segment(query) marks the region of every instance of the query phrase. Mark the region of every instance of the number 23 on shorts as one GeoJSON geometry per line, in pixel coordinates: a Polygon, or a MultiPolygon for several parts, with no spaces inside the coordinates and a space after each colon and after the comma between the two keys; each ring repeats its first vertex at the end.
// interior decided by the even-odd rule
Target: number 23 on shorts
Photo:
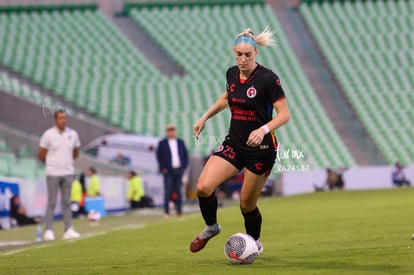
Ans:
{"type": "Polygon", "coordinates": [[[231,159],[234,159],[236,155],[236,153],[233,148],[228,145],[225,145],[225,147],[223,151],[222,150],[222,154],[231,159]]]}

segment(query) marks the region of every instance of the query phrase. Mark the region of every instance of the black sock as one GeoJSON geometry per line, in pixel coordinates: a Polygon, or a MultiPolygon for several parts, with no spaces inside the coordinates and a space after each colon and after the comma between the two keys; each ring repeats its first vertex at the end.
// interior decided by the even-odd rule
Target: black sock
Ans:
{"type": "Polygon", "coordinates": [[[213,225],[217,223],[217,213],[218,203],[217,198],[214,192],[208,197],[202,197],[198,196],[199,202],[199,206],[203,217],[205,221],[206,225],[213,225]]]}
{"type": "Polygon", "coordinates": [[[260,212],[257,206],[254,210],[248,213],[242,213],[243,216],[245,221],[245,225],[246,233],[253,237],[257,241],[260,237],[261,227],[262,221],[262,217],[260,212]]]}

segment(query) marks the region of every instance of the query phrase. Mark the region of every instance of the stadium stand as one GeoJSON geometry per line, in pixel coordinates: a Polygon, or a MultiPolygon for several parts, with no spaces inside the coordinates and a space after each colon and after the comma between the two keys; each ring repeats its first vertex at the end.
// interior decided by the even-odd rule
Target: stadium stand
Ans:
{"type": "MultiPolygon", "coordinates": [[[[34,135],[5,124],[0,124],[0,176],[4,176],[31,179],[41,179],[45,177],[45,172],[42,164],[37,161],[36,152],[38,141],[38,137],[34,137],[34,135]]],[[[70,115],[74,115],[76,112],[61,102],[53,99],[37,90],[32,89],[29,85],[23,83],[17,78],[12,76],[5,72],[0,72],[0,90],[13,95],[18,96],[22,99],[40,105],[43,113],[43,117],[50,115],[53,110],[64,107],[65,111],[70,115]]],[[[99,167],[101,173],[114,175],[115,174],[122,174],[126,172],[125,169],[111,165],[101,160],[96,160],[82,153],[77,162],[77,168],[80,172],[83,166],[88,167],[93,163],[94,167],[99,167]]]]}
{"type": "Polygon", "coordinates": [[[397,160],[406,163],[414,161],[414,149],[411,145],[414,134],[414,113],[412,109],[414,102],[414,80],[412,76],[414,65],[414,41],[412,31],[409,27],[413,25],[414,1],[330,1],[314,1],[300,6],[300,11],[316,41],[347,97],[372,138],[388,162],[393,163],[397,160]]]}
{"type": "MultiPolygon", "coordinates": [[[[63,109],[63,103],[58,102],[36,90],[31,89],[31,87],[27,85],[22,83],[16,78],[11,76],[5,72],[0,72],[0,88],[1,90],[18,96],[24,99],[38,104],[44,106],[62,106],[63,109]]],[[[64,108],[68,114],[72,114],[75,112],[71,109],[67,107],[64,108]]]]}
{"type": "Polygon", "coordinates": [[[8,144],[4,139],[0,139],[0,175],[2,176],[22,178],[44,178],[44,169],[39,169],[40,165],[33,156],[33,152],[22,152],[26,150],[26,148],[20,146],[17,156],[13,151],[8,144]]]}
{"type": "MultiPolygon", "coordinates": [[[[224,74],[227,67],[235,64],[231,52],[231,39],[245,27],[251,27],[258,32],[268,24],[277,31],[278,49],[262,49],[258,62],[275,70],[281,77],[292,111],[292,121],[277,133],[284,150],[301,150],[313,168],[320,167],[355,166],[355,161],[344,145],[312,89],[271,8],[265,4],[244,5],[181,5],[177,7],[154,6],[150,7],[129,5],[129,15],[158,42],[171,57],[185,69],[186,75],[167,78],[152,66],[105,16],[94,8],[63,10],[3,12],[0,17],[0,39],[8,42],[0,44],[0,62],[28,77],[89,112],[105,119],[125,130],[136,133],[163,136],[166,123],[173,122],[178,125],[179,135],[183,136],[193,153],[206,154],[219,144],[211,144],[211,140],[195,142],[192,137],[192,124],[208,107],[224,89],[224,74]]],[[[211,120],[205,130],[204,137],[216,137],[218,142],[226,133],[230,116],[226,111],[211,120]]],[[[284,164],[303,164],[303,159],[284,159],[284,164]]]]}

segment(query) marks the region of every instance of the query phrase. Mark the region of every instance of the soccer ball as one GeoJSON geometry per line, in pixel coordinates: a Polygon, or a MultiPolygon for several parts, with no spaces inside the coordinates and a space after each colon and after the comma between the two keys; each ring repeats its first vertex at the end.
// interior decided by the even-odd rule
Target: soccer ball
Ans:
{"type": "Polygon", "coordinates": [[[228,238],[225,244],[224,251],[226,258],[233,264],[251,264],[255,260],[258,255],[258,247],[255,240],[251,236],[247,234],[241,233],[236,233],[228,238]]]}

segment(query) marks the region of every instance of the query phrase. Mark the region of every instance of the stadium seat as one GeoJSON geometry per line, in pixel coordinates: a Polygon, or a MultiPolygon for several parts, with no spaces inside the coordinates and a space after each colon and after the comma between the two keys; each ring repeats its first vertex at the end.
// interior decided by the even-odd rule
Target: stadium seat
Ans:
{"type": "Polygon", "coordinates": [[[1,139],[0,140],[0,152],[5,152],[3,153],[10,152],[10,149],[8,145],[5,140],[1,139]]]}
{"type": "Polygon", "coordinates": [[[44,169],[39,169],[39,166],[35,157],[35,153],[31,151],[24,146],[19,147],[17,151],[17,157],[13,152],[10,147],[4,139],[0,139],[0,176],[12,177],[21,178],[30,178],[34,179],[39,178],[45,178],[45,173],[44,169]]]}

